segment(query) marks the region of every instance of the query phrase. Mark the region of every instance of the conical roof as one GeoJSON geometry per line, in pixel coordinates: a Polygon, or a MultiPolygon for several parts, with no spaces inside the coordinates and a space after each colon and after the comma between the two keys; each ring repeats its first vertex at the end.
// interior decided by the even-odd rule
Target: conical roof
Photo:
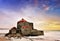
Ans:
{"type": "Polygon", "coordinates": [[[26,20],[22,18],[19,22],[18,20],[18,23],[24,22],[28,22],[26,20]]]}

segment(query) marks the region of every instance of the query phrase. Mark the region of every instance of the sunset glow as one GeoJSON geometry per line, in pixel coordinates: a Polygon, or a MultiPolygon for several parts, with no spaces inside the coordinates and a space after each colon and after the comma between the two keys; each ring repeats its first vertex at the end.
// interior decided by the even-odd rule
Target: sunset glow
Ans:
{"type": "Polygon", "coordinates": [[[23,18],[26,19],[28,22],[33,22],[34,23],[34,28],[38,29],[38,30],[60,30],[60,5],[59,5],[60,3],[56,3],[60,1],[56,0],[57,2],[55,2],[55,0],[54,1],[51,0],[51,1],[47,1],[47,0],[43,1],[41,0],[41,1],[37,0],[37,2],[33,0],[30,1],[23,1],[21,0],[21,1],[18,1],[18,0],[13,0],[13,1],[12,0],[6,0],[5,2],[4,0],[0,0],[1,3],[0,3],[0,28],[11,28],[17,25],[17,21],[21,20],[23,18]],[[55,3],[57,4],[55,5],[55,3]],[[46,1],[46,2],[45,1],[46,1]],[[54,2],[54,3],[53,3],[54,2]],[[46,4],[45,3],[46,3],[46,4]],[[48,4],[47,4],[48,3],[48,4]],[[52,3],[52,4],[51,3],[52,3]],[[22,4],[22,5],[21,4],[22,4]],[[36,5],[36,6],[35,6],[36,5]]]}

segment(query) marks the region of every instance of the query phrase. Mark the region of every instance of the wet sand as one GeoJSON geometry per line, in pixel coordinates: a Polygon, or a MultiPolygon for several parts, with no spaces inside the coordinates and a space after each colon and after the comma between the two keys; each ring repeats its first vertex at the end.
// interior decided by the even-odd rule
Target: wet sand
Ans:
{"type": "Polygon", "coordinates": [[[0,34],[0,41],[28,41],[26,40],[31,41],[29,40],[38,41],[60,41],[60,31],[48,31],[44,33],[44,36],[38,36],[34,37],[36,36],[32,37],[33,36],[28,37],[24,37],[21,39],[12,38],[11,40],[6,38],[6,37],[3,36],[6,34],[0,34]]]}
{"type": "Polygon", "coordinates": [[[15,38],[11,38],[11,40],[10,40],[5,37],[0,37],[0,41],[60,41],[60,40],[55,39],[43,38],[26,38],[24,37],[20,39],[15,38]]]}

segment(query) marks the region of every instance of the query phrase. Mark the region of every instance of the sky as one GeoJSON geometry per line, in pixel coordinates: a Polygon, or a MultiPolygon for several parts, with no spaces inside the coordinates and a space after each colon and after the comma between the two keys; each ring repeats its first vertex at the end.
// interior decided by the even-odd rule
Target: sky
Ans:
{"type": "Polygon", "coordinates": [[[10,29],[15,26],[16,28],[17,24],[17,21],[21,20],[23,18],[29,22],[33,22],[34,24],[34,28],[40,30],[60,30],[60,0],[0,0],[0,30],[3,29],[8,29],[6,28],[10,29]]]}

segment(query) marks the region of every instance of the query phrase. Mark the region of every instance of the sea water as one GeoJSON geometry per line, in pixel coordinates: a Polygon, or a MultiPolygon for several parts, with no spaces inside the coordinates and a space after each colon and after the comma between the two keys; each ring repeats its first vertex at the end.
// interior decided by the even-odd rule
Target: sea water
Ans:
{"type": "MultiPolygon", "coordinates": [[[[29,36],[29,37],[25,37],[25,38],[24,37],[21,39],[20,40],[22,40],[26,38],[26,39],[32,39],[37,41],[37,40],[42,40],[43,41],[45,39],[45,40],[51,40],[52,41],[52,40],[59,40],[60,41],[60,31],[44,31],[44,35],[42,35],[42,36],[40,35],[40,36],[29,36]]],[[[0,36],[4,36],[5,34],[2,34],[0,33],[0,36]]],[[[19,39],[13,39],[13,40],[19,40],[19,39]]]]}
{"type": "Polygon", "coordinates": [[[60,31],[44,31],[44,35],[40,36],[35,36],[33,37],[34,36],[27,37],[33,39],[35,41],[60,41],[60,31]]]}
{"type": "Polygon", "coordinates": [[[60,31],[44,31],[44,37],[54,39],[60,39],[60,31]]]}

